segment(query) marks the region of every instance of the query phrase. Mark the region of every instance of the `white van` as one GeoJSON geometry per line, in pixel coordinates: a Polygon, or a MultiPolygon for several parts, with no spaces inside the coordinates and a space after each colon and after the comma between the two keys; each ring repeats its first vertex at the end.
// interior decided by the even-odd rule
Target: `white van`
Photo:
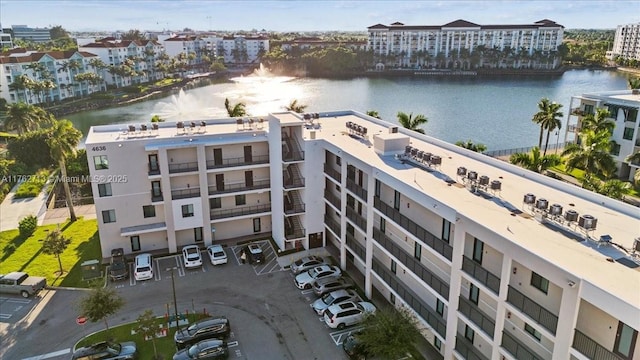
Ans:
{"type": "Polygon", "coordinates": [[[153,277],[153,263],[151,254],[146,253],[135,256],[134,268],[134,277],[136,281],[152,279],[153,277]]]}

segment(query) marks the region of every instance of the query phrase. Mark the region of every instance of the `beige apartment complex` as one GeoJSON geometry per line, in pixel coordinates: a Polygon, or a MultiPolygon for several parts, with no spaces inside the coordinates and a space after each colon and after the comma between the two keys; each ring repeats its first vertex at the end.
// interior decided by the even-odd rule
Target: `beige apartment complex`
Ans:
{"type": "Polygon", "coordinates": [[[326,247],[338,255],[341,269],[356,269],[365,276],[361,286],[369,298],[376,290],[391,303],[412,309],[419,320],[423,335],[444,359],[565,359],[630,360],[640,356],[637,334],[640,329],[640,214],[637,208],[524,169],[350,110],[311,114],[275,113],[261,117],[128,126],[113,125],[92,127],[86,140],[103,255],[120,246],[129,254],[143,252],[174,253],[187,244],[205,245],[258,235],[272,236],[279,249],[326,247]]]}

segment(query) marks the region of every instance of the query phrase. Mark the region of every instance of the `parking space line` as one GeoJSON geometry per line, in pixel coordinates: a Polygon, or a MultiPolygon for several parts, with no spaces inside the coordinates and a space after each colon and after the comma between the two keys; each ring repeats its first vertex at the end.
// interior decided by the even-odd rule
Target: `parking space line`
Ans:
{"type": "Polygon", "coordinates": [[[134,274],[134,263],[129,263],[130,269],[130,273],[129,271],[130,276],[129,278],[130,286],[132,286],[136,285],[136,282],[134,274]]]}
{"type": "Polygon", "coordinates": [[[178,274],[180,277],[185,276],[185,269],[179,255],[175,255],[174,258],[176,262],[176,266],[178,270],[178,274]]]}
{"type": "Polygon", "coordinates": [[[238,346],[238,341],[231,341],[233,342],[228,342],[227,345],[228,349],[229,348],[233,347],[238,346]]]}
{"type": "Polygon", "coordinates": [[[7,319],[11,318],[13,314],[8,314],[0,313],[0,319],[7,319]]]}
{"type": "Polygon", "coordinates": [[[5,302],[10,303],[15,303],[28,304],[33,300],[25,299],[15,299],[7,298],[5,302]]]}
{"type": "Polygon", "coordinates": [[[313,293],[314,290],[312,289],[308,289],[304,290],[301,290],[301,294],[304,295],[308,294],[313,293]]]}
{"type": "Polygon", "coordinates": [[[59,356],[67,354],[71,352],[71,348],[66,348],[68,349],[60,350],[55,352],[51,352],[46,354],[41,355],[27,358],[22,359],[25,360],[41,360],[59,356]]]}
{"type": "Polygon", "coordinates": [[[363,326],[358,326],[360,327],[352,328],[352,329],[333,332],[329,334],[334,342],[337,346],[341,345],[343,342],[343,337],[346,337],[345,338],[352,333],[364,328],[363,326]]]}

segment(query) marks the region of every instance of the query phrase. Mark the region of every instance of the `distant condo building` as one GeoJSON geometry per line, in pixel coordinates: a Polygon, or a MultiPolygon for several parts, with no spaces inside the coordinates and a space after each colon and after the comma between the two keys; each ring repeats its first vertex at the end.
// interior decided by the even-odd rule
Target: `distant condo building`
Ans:
{"type": "Polygon", "coordinates": [[[36,42],[46,42],[51,41],[50,29],[46,28],[32,28],[25,25],[12,25],[11,30],[13,34],[13,38],[27,41],[36,42]]]}
{"type": "MultiPolygon", "coordinates": [[[[310,114],[275,113],[260,117],[227,118],[145,124],[93,126],[85,142],[89,165],[103,257],[117,247],[132,255],[148,252],[157,255],[179,252],[186,245],[234,244],[255,239],[273,238],[276,253],[325,247],[343,269],[361,273],[357,284],[370,299],[374,293],[394,305],[409,308],[417,319],[424,342],[420,349],[429,353],[428,359],[521,360],[634,360],[640,355],[640,214],[636,207],[354,111],[330,111],[310,114]]],[[[618,121],[628,109],[619,101],[618,121]]]]}
{"type": "Polygon", "coordinates": [[[378,24],[368,27],[368,47],[382,65],[391,65],[397,67],[429,67],[470,69],[482,67],[551,69],[560,65],[560,58],[555,55],[563,40],[564,27],[550,20],[544,19],[531,24],[499,25],[480,25],[464,20],[458,20],[442,25],[408,25],[398,22],[388,25],[378,24]]]}
{"type": "Polygon", "coordinates": [[[614,59],[617,57],[622,57],[623,59],[640,61],[640,23],[634,23],[636,24],[619,25],[616,30],[613,46],[612,50],[608,54],[610,59],[614,59]]]}

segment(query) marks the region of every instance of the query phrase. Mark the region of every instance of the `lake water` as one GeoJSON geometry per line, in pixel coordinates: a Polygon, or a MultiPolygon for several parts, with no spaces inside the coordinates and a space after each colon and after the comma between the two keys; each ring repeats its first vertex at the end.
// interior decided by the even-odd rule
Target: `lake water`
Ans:
{"type": "Polygon", "coordinates": [[[244,102],[250,115],[257,116],[280,111],[294,99],[308,106],[306,112],[317,112],[351,109],[362,112],[376,110],[383,119],[395,123],[397,111],[424,115],[430,120],[424,127],[428,135],[450,142],[469,139],[476,143],[483,143],[491,150],[532,146],[537,144],[539,129],[531,120],[540,99],[546,97],[563,105],[565,125],[571,97],[585,93],[627,89],[627,75],[613,71],[597,70],[569,70],[560,77],[544,78],[393,78],[389,79],[363,78],[340,80],[301,78],[288,80],[280,78],[246,78],[241,81],[210,85],[194,89],[162,99],[143,102],[128,106],[80,113],[67,116],[85,135],[92,125],[117,124],[133,124],[148,123],[153,114],[159,114],[168,120],[193,120],[216,117],[227,117],[224,107],[224,98],[229,98],[231,103],[244,102]]]}

